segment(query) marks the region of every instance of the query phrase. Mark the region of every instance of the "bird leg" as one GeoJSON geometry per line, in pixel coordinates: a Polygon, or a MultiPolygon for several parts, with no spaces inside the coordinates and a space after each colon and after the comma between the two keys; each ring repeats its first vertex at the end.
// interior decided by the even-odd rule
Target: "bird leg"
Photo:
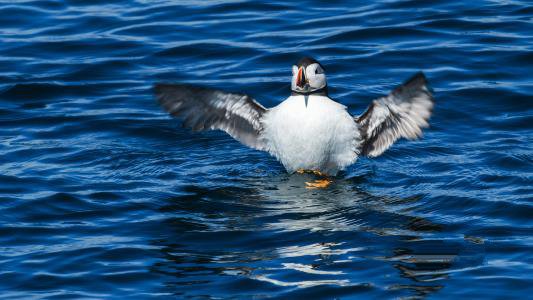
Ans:
{"type": "Polygon", "coordinates": [[[323,173],[320,173],[322,172],[316,170],[312,170],[311,172],[316,175],[324,177],[327,177],[327,175],[323,173]]]}
{"type": "Polygon", "coordinates": [[[304,173],[312,174],[320,176],[327,177],[327,175],[316,170],[297,169],[296,172],[296,173],[301,174],[306,174],[304,173]]]}

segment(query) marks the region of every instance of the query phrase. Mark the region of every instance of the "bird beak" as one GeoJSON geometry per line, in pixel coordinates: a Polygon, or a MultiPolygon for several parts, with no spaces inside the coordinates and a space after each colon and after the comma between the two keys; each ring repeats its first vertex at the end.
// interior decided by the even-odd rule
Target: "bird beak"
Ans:
{"type": "Polygon", "coordinates": [[[305,74],[303,68],[301,67],[299,67],[296,81],[296,85],[302,88],[305,86],[306,82],[305,74]]]}

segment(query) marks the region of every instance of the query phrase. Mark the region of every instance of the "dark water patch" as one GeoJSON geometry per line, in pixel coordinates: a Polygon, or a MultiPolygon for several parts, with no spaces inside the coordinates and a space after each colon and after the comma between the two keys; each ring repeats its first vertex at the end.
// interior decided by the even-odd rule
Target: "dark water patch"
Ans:
{"type": "Polygon", "coordinates": [[[87,65],[80,66],[77,70],[73,71],[62,76],[56,79],[62,79],[72,81],[83,81],[90,80],[88,81],[101,80],[116,80],[115,73],[119,72],[127,74],[129,70],[133,70],[133,65],[130,58],[129,60],[116,60],[104,61],[87,65]],[[111,69],[115,70],[114,72],[110,72],[111,69]]]}
{"type": "Polygon", "coordinates": [[[526,18],[530,17],[533,12],[533,7],[529,6],[517,6],[515,10],[510,13],[521,17],[526,18]]]}
{"type": "Polygon", "coordinates": [[[386,38],[392,41],[401,40],[403,36],[405,38],[414,36],[420,39],[427,37],[433,36],[436,34],[413,28],[400,28],[390,27],[388,28],[366,28],[348,31],[337,34],[321,39],[313,41],[311,44],[337,43],[343,43],[346,41],[358,42],[356,41],[370,41],[381,38],[386,38]]]}
{"type": "Polygon", "coordinates": [[[204,8],[208,11],[215,11],[223,12],[238,11],[244,9],[257,12],[266,12],[271,11],[276,12],[286,10],[294,7],[294,5],[290,5],[286,3],[258,3],[246,2],[244,3],[221,3],[217,4],[204,8]]]}
{"type": "Polygon", "coordinates": [[[242,51],[247,52],[249,56],[257,55],[257,50],[253,49],[245,48],[241,46],[237,45],[226,44],[222,42],[216,43],[205,42],[201,42],[197,44],[189,44],[178,46],[168,49],[162,51],[156,54],[159,56],[167,56],[172,57],[176,56],[191,55],[194,57],[204,57],[216,56],[220,55],[227,56],[237,55],[237,53],[241,56],[242,51]]]}
{"type": "Polygon", "coordinates": [[[0,8],[0,21],[3,24],[9,24],[7,28],[20,29],[27,29],[32,27],[38,24],[39,19],[46,19],[47,15],[47,12],[41,10],[37,7],[33,6],[26,6],[22,7],[14,5],[9,6],[4,6],[0,8]],[[27,18],[28,14],[34,16],[34,18],[27,18]]]}
{"type": "Polygon", "coordinates": [[[390,1],[362,4],[344,1],[330,3],[229,1],[184,2],[26,1],[0,4],[0,20],[6,25],[0,32],[0,237],[0,287],[3,298],[210,298],[472,298],[524,298],[530,282],[532,165],[531,142],[531,9],[527,2],[390,1]],[[194,133],[167,117],[153,97],[154,82],[186,82],[250,94],[267,107],[276,105],[289,95],[291,66],[303,55],[314,56],[325,65],[331,97],[346,105],[353,114],[362,113],[372,100],[383,96],[415,72],[424,70],[434,91],[436,104],[429,127],[419,142],[401,140],[377,159],[363,158],[336,177],[328,190],[305,189],[305,183],[317,179],[314,175],[288,175],[276,160],[263,152],[247,149],[221,132],[194,133]]]}
{"type": "Polygon", "coordinates": [[[37,40],[30,43],[26,43],[4,49],[4,53],[17,57],[22,57],[48,59],[54,59],[72,61],[90,59],[94,56],[87,55],[87,52],[107,51],[119,57],[142,55],[140,52],[135,53],[139,47],[136,47],[139,43],[135,41],[123,41],[107,38],[77,40],[74,38],[68,38],[64,40],[41,41],[37,40]],[[41,50],[37,54],[34,50],[36,46],[41,50]],[[57,53],[62,53],[62,56],[57,57],[57,53]]]}
{"type": "Polygon", "coordinates": [[[53,98],[56,104],[58,97],[62,103],[73,98],[79,98],[85,95],[103,94],[107,90],[113,89],[117,91],[126,84],[122,83],[90,83],[90,82],[83,84],[62,84],[43,82],[36,82],[32,83],[22,83],[16,84],[3,91],[1,95],[4,101],[19,101],[23,102],[28,101],[43,102],[53,98]]]}
{"type": "Polygon", "coordinates": [[[487,113],[508,112],[523,112],[531,109],[531,103],[526,99],[530,98],[527,94],[523,94],[519,92],[513,92],[504,87],[499,88],[493,87],[480,88],[478,87],[467,87],[458,89],[449,94],[451,97],[464,99],[463,105],[466,107],[472,107],[479,103],[483,103],[484,105],[473,108],[480,112],[482,111],[487,113]]]}

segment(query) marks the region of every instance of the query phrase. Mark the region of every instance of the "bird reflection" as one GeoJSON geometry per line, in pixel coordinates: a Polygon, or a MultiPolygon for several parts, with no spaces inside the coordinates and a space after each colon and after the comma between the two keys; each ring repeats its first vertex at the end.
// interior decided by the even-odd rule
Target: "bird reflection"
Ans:
{"type": "Polygon", "coordinates": [[[380,287],[392,295],[422,297],[442,289],[449,276],[448,271],[455,265],[469,243],[463,239],[442,238],[443,226],[412,213],[421,200],[420,196],[406,198],[375,196],[355,187],[364,181],[364,176],[339,179],[326,190],[311,190],[304,188],[312,174],[271,176],[265,179],[253,178],[225,188],[206,188],[199,186],[188,186],[177,196],[168,199],[160,209],[162,213],[169,213],[163,224],[170,230],[166,238],[153,241],[161,249],[164,259],[153,266],[153,271],[174,276],[168,286],[190,296],[201,296],[198,291],[203,290],[208,294],[225,294],[227,289],[234,289],[235,281],[253,286],[247,295],[269,291],[274,285],[282,291],[322,285],[380,287]]]}

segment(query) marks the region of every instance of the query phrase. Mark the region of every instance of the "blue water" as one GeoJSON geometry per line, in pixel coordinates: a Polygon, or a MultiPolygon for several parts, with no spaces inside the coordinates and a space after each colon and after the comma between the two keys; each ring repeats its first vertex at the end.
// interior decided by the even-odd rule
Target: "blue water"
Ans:
{"type": "Polygon", "coordinates": [[[530,1],[330,1],[180,1],[5,1],[0,1],[0,298],[46,299],[161,298],[330,298],[527,298],[533,291],[533,9],[530,1]],[[291,66],[303,55],[315,56],[326,68],[331,96],[355,114],[361,113],[372,99],[380,97],[417,71],[424,70],[434,88],[436,104],[430,127],[421,141],[400,141],[378,159],[362,158],[322,191],[303,188],[310,175],[287,175],[279,163],[267,154],[246,148],[221,132],[191,133],[159,108],[151,92],[154,82],[187,82],[251,94],[268,108],[288,97],[291,66]]]}

